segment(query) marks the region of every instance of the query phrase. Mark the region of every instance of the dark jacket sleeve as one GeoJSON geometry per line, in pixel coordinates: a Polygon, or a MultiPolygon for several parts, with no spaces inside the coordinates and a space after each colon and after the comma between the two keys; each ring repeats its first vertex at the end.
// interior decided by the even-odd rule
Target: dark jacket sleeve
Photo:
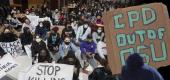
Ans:
{"type": "Polygon", "coordinates": [[[2,47],[0,47],[0,55],[1,57],[6,54],[4,50],[3,51],[2,47]]]}

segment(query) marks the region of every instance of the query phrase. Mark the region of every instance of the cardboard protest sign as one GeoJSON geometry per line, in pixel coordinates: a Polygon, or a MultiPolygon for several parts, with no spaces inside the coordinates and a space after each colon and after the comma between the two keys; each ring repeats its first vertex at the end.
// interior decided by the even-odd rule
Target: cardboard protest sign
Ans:
{"type": "Polygon", "coordinates": [[[39,63],[35,65],[34,65],[31,69],[26,75],[24,80],[72,80],[74,67],[71,65],[62,64],[44,63],[39,63]]]}
{"type": "Polygon", "coordinates": [[[104,20],[105,29],[107,45],[108,54],[109,64],[112,70],[113,74],[117,74],[121,72],[121,70],[122,66],[126,64],[125,61],[129,55],[135,53],[135,52],[140,54],[144,59],[145,63],[146,63],[157,68],[163,66],[169,65],[170,63],[170,35],[170,31],[169,18],[168,14],[167,7],[161,3],[151,3],[153,4],[149,4],[138,6],[130,7],[126,8],[118,9],[105,13],[104,16],[103,20],[104,20]]]}
{"type": "Polygon", "coordinates": [[[10,53],[12,56],[16,56],[23,53],[22,46],[20,39],[17,40],[13,42],[0,42],[0,47],[2,47],[6,53],[10,53]]]}
{"type": "Polygon", "coordinates": [[[7,54],[3,56],[0,60],[0,79],[8,73],[14,69],[18,66],[17,62],[15,61],[11,55],[7,54]]]}

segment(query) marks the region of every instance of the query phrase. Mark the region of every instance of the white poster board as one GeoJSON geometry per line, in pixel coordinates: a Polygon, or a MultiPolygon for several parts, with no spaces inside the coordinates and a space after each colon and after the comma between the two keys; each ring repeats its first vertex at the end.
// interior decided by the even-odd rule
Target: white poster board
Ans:
{"type": "Polygon", "coordinates": [[[73,72],[74,68],[72,65],[61,64],[49,63],[40,63],[36,64],[30,69],[28,73],[26,73],[25,78],[22,80],[72,80],[73,76],[73,72]]]}
{"type": "Polygon", "coordinates": [[[0,60],[0,79],[8,73],[14,69],[18,66],[18,64],[13,58],[10,54],[7,54],[3,56],[0,60]]]}
{"type": "Polygon", "coordinates": [[[17,40],[12,42],[0,42],[0,47],[2,47],[2,50],[3,48],[6,53],[10,53],[13,57],[17,57],[15,56],[19,55],[23,53],[22,46],[20,39],[17,40]]]}

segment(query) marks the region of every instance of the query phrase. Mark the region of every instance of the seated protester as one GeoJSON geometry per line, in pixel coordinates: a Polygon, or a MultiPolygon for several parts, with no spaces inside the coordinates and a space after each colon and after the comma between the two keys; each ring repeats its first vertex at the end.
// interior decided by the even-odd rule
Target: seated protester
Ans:
{"type": "Polygon", "coordinates": [[[52,22],[50,18],[46,16],[43,22],[43,24],[47,31],[50,31],[50,27],[52,26],[52,22]]]}
{"type": "Polygon", "coordinates": [[[77,36],[76,35],[73,29],[72,28],[71,24],[69,22],[63,30],[62,31],[62,35],[61,33],[62,41],[66,35],[67,36],[71,37],[71,39],[73,39],[77,36]]]}
{"type": "Polygon", "coordinates": [[[100,15],[98,15],[96,20],[96,24],[103,24],[103,22],[100,15]]]}
{"type": "Polygon", "coordinates": [[[89,34],[91,34],[91,28],[88,24],[88,22],[86,22],[81,26],[79,26],[76,34],[76,42],[79,42],[86,39],[89,34]]]}
{"type": "Polygon", "coordinates": [[[51,52],[57,52],[60,44],[60,34],[56,31],[58,31],[58,27],[54,27],[49,34],[49,36],[47,40],[47,44],[48,48],[51,52]]]}
{"type": "Polygon", "coordinates": [[[30,45],[32,43],[33,39],[33,35],[31,33],[30,29],[28,27],[24,27],[23,29],[23,33],[21,33],[20,37],[21,43],[23,46],[28,45],[30,45]]]}
{"type": "Polygon", "coordinates": [[[16,34],[15,35],[12,29],[13,28],[7,27],[5,27],[0,36],[0,42],[12,42],[17,40],[18,38],[16,34]]]}
{"type": "Polygon", "coordinates": [[[88,80],[113,80],[112,77],[112,73],[110,69],[108,67],[107,61],[102,59],[98,56],[95,56],[95,58],[97,61],[97,69],[96,67],[90,75],[89,74],[88,80]]]}
{"type": "Polygon", "coordinates": [[[38,63],[51,63],[52,60],[49,53],[47,49],[43,49],[39,51],[41,52],[38,53],[38,63]]]}
{"type": "Polygon", "coordinates": [[[6,53],[2,48],[1,46],[0,49],[0,60],[6,53]]]}
{"type": "Polygon", "coordinates": [[[77,59],[74,53],[76,53],[74,51],[70,50],[69,49],[68,53],[63,59],[60,63],[72,65],[74,65],[74,72],[73,79],[71,80],[78,80],[79,72],[80,66],[81,68],[79,60],[77,59]]]}
{"type": "Polygon", "coordinates": [[[97,31],[96,31],[92,33],[93,40],[97,45],[98,42],[103,40],[105,36],[104,29],[101,24],[99,27],[98,25],[97,31]]]}
{"type": "Polygon", "coordinates": [[[91,35],[88,35],[86,40],[81,42],[80,45],[80,49],[84,60],[86,61],[87,60],[91,65],[92,66],[94,67],[92,68],[96,68],[96,63],[94,59],[96,47],[96,44],[93,42],[92,37],[91,35]]]}
{"type": "Polygon", "coordinates": [[[60,41],[60,36],[58,32],[56,31],[58,31],[58,27],[54,27],[51,31],[51,33],[50,33],[47,41],[47,45],[50,52],[50,55],[54,62],[56,63],[59,59],[60,57],[58,53],[59,49],[60,41]]]}
{"type": "Polygon", "coordinates": [[[46,45],[44,41],[38,36],[36,36],[35,40],[32,42],[31,49],[33,61],[37,58],[37,56],[40,51],[40,50],[45,49],[46,49],[46,45]]]}
{"type": "MultiPolygon", "coordinates": [[[[76,47],[78,46],[74,46],[76,45],[72,43],[70,37],[66,36],[64,39],[64,42],[61,43],[59,47],[59,53],[62,59],[67,55],[69,50],[73,50],[75,53],[78,52],[77,54],[81,54],[79,52],[81,51],[76,47]]],[[[77,56],[79,55],[74,54],[77,56]]]]}
{"type": "Polygon", "coordinates": [[[46,40],[47,36],[47,30],[45,26],[44,26],[42,22],[38,22],[40,23],[36,26],[35,33],[35,34],[40,36],[40,38],[43,38],[41,39],[46,40]]]}
{"type": "Polygon", "coordinates": [[[31,22],[28,18],[26,19],[25,20],[25,21],[22,26],[22,31],[23,33],[23,29],[24,27],[28,27],[30,29],[31,33],[34,33],[35,32],[35,28],[31,23],[31,22]]]}
{"type": "Polygon", "coordinates": [[[154,68],[146,64],[144,64],[143,58],[138,54],[140,53],[135,53],[131,55],[130,55],[126,61],[126,65],[123,67],[121,74],[121,80],[164,80],[157,70],[154,68]]]}
{"type": "Polygon", "coordinates": [[[59,18],[60,14],[57,8],[53,13],[52,17],[54,21],[53,21],[57,26],[59,22],[59,18]]]}

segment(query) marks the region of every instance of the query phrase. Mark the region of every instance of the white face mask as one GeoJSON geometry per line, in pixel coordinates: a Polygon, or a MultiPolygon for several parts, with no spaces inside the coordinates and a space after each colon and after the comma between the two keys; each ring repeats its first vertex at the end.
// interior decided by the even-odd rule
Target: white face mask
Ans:
{"type": "Polygon", "coordinates": [[[38,25],[41,27],[43,27],[43,24],[38,25]]]}
{"type": "Polygon", "coordinates": [[[84,29],[85,27],[87,30],[88,26],[89,25],[84,25],[84,29]]]}
{"type": "Polygon", "coordinates": [[[96,31],[99,33],[101,33],[103,31],[99,29],[99,30],[96,31]]]}
{"type": "Polygon", "coordinates": [[[39,42],[38,43],[42,40],[39,38],[35,40],[37,41],[35,42],[39,42]]]}

